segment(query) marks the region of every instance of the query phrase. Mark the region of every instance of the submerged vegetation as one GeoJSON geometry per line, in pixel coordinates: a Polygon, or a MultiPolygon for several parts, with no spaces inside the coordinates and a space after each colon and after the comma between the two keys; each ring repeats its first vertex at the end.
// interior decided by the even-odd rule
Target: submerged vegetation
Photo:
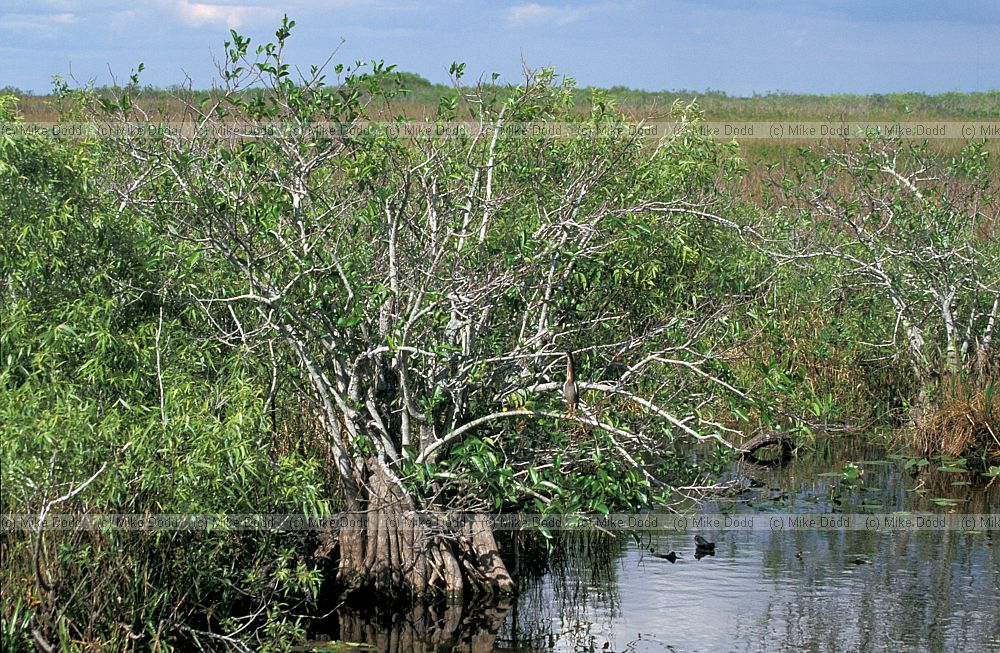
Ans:
{"type": "MultiPolygon", "coordinates": [[[[997,380],[1000,261],[994,163],[980,141],[946,155],[918,143],[882,139],[803,149],[753,171],[737,143],[719,144],[694,129],[704,116],[694,103],[672,103],[670,114],[688,128],[654,143],[638,137],[611,92],[578,89],[549,70],[533,72],[518,87],[462,86],[462,66],[453,66],[458,95],[441,92],[422,119],[441,125],[470,118],[483,126],[481,134],[453,131],[407,139],[346,128],[375,115],[406,122],[405,89],[429,87],[382,64],[292,76],[281,52],[294,24],[286,20],[273,43],[257,48],[233,32],[221,90],[182,106],[186,119],[221,129],[228,121],[339,126],[332,135],[302,128],[255,140],[179,133],[146,138],[56,139],[33,135],[0,135],[0,430],[4,513],[32,518],[2,533],[3,650],[287,649],[305,636],[302,615],[326,596],[384,596],[400,599],[509,593],[514,587],[502,550],[480,516],[491,512],[604,513],[675,504],[723,466],[745,437],[763,428],[796,431],[897,427],[925,453],[958,455],[985,469],[1000,457],[997,380]],[[342,511],[368,514],[366,528],[317,531],[210,529],[42,528],[53,515],[330,515],[342,511]],[[503,125],[549,121],[578,125],[573,135],[511,134],[503,125]],[[567,353],[575,355],[579,405],[564,405],[567,353]],[[476,514],[456,524],[441,516],[476,514]]],[[[65,118],[121,126],[146,116],[138,77],[112,94],[57,88],[65,118]]],[[[939,100],[955,111],[991,116],[987,95],[939,100]]],[[[16,96],[0,97],[0,121],[22,120],[16,96]]],[[[938,106],[926,98],[910,98],[916,108],[938,106]]]]}

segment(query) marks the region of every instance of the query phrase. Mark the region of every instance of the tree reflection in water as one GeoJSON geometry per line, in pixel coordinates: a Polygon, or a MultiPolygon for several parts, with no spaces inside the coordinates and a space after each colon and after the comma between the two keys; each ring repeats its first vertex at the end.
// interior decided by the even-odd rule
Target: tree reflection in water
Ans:
{"type": "Polygon", "coordinates": [[[417,605],[403,611],[395,606],[372,606],[364,610],[339,609],[315,629],[319,634],[306,650],[325,641],[336,640],[368,644],[381,653],[433,653],[443,651],[458,653],[490,653],[495,650],[498,630],[513,606],[508,599],[492,602],[442,603],[431,605],[417,605]]]}
{"type": "MultiPolygon", "coordinates": [[[[934,652],[1000,650],[1000,543],[995,530],[970,533],[953,530],[869,532],[863,529],[829,528],[783,532],[744,529],[705,533],[717,542],[717,557],[694,560],[692,532],[649,533],[652,539],[634,543],[626,536],[614,538],[595,532],[570,531],[558,534],[553,555],[547,560],[522,544],[509,555],[508,568],[516,571],[519,593],[506,604],[420,608],[402,614],[383,607],[384,616],[342,613],[328,635],[371,644],[390,653],[437,651],[563,651],[577,653],[612,651],[800,651],[815,653],[854,650],[934,652]],[[684,554],[674,566],[648,555],[649,546],[684,554]],[[859,558],[873,561],[871,565],[849,564],[859,558]]],[[[941,473],[933,463],[917,475],[883,450],[843,439],[803,455],[783,469],[773,471],[765,486],[740,501],[705,505],[705,512],[861,513],[869,511],[943,512],[931,499],[945,496],[967,514],[992,514],[1000,511],[1000,486],[969,474],[941,473]],[[865,475],[848,483],[838,473],[848,461],[864,467],[865,475]]]]}

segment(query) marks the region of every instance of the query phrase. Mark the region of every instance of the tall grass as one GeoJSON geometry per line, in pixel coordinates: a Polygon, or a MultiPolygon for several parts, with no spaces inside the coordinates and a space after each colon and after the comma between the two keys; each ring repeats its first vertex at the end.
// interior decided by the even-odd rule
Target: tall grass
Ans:
{"type": "Polygon", "coordinates": [[[916,425],[913,437],[915,447],[926,452],[943,452],[955,457],[967,456],[974,451],[977,455],[977,462],[984,465],[1000,459],[1000,395],[996,378],[977,379],[969,374],[955,374],[942,381],[933,407],[926,418],[916,425]]]}

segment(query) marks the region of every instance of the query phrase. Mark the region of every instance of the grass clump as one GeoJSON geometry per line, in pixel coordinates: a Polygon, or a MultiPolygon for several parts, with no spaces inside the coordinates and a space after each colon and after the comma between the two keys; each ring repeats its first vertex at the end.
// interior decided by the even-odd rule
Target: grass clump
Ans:
{"type": "Polygon", "coordinates": [[[922,451],[936,451],[959,457],[975,453],[976,457],[985,466],[1000,459],[1000,395],[997,391],[997,381],[993,378],[980,382],[963,377],[957,377],[943,382],[937,401],[925,420],[918,424],[914,432],[914,445],[922,451]]]}

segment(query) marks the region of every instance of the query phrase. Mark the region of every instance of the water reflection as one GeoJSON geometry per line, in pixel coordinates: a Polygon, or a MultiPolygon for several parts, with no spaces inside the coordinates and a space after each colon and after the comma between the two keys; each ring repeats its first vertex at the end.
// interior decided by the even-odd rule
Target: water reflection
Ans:
{"type": "MultiPolygon", "coordinates": [[[[716,555],[696,559],[693,533],[658,533],[649,544],[657,551],[679,551],[683,557],[673,564],[650,555],[646,543],[619,543],[623,549],[610,565],[595,571],[586,549],[571,546],[563,565],[528,589],[500,631],[499,645],[521,641],[519,634],[544,632],[545,637],[530,639],[536,649],[554,651],[1000,651],[1000,555],[995,532],[907,531],[873,533],[833,529],[781,532],[735,530],[703,533],[716,543],[716,555]]],[[[941,464],[933,461],[915,476],[906,469],[903,458],[888,458],[882,448],[848,441],[831,441],[780,470],[755,471],[764,485],[737,499],[705,504],[703,512],[737,515],[750,512],[847,513],[898,511],[944,512],[933,500],[947,498],[963,513],[996,513],[999,491],[968,474],[935,471],[941,464]],[[864,472],[852,480],[840,473],[850,461],[864,472]]]]}
{"type": "Polygon", "coordinates": [[[597,532],[574,532],[567,535],[551,559],[548,573],[536,581],[522,579],[511,615],[498,633],[497,650],[569,650],[576,651],[601,650],[604,643],[609,641],[607,627],[624,618],[622,603],[628,593],[618,583],[631,548],[625,538],[608,536],[597,532]]]}
{"type": "Polygon", "coordinates": [[[430,653],[444,651],[459,653],[489,653],[495,650],[498,630],[511,610],[511,604],[507,602],[492,603],[417,605],[403,611],[389,606],[370,606],[363,610],[337,610],[316,626],[317,638],[301,649],[311,651],[353,651],[376,650],[383,653],[430,653]],[[364,647],[330,645],[329,642],[346,642],[368,645],[364,647]]]}
{"type": "MultiPolygon", "coordinates": [[[[491,611],[486,618],[423,618],[379,630],[369,621],[343,621],[343,637],[371,643],[386,651],[423,650],[595,652],[608,651],[762,651],[1000,651],[1000,545],[997,532],[921,531],[870,532],[834,529],[781,531],[723,530],[700,533],[716,544],[715,556],[695,557],[694,531],[645,534],[642,539],[612,538],[594,532],[568,535],[544,576],[519,578],[521,590],[507,612],[491,611]],[[677,551],[681,556],[674,565],[649,553],[650,547],[659,552],[677,551]]],[[[702,507],[705,513],[849,513],[894,511],[996,513],[1000,502],[1000,483],[984,486],[983,479],[968,474],[936,471],[940,464],[933,461],[914,475],[901,458],[887,457],[884,450],[843,440],[826,444],[781,469],[759,472],[763,486],[735,499],[715,501],[702,507]],[[841,473],[849,461],[864,471],[853,479],[841,473]],[[955,506],[940,505],[945,498],[955,506]]]]}

